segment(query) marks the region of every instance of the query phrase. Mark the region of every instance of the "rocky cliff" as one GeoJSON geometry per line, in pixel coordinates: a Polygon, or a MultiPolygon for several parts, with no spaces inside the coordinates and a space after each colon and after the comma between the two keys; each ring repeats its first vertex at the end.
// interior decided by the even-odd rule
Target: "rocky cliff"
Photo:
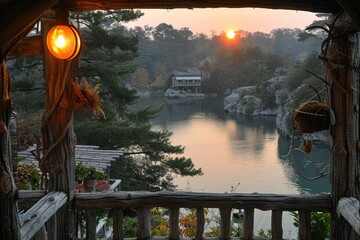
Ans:
{"type": "MultiPolygon", "coordinates": [[[[309,86],[305,85],[298,86],[294,91],[290,91],[282,87],[282,83],[287,79],[286,71],[276,71],[273,77],[259,85],[241,87],[228,92],[229,93],[224,100],[224,110],[231,113],[238,113],[248,115],[262,115],[275,116],[276,120],[277,128],[280,134],[288,137],[291,136],[292,130],[292,117],[294,110],[299,104],[296,100],[295,96],[309,86]]],[[[312,135],[312,139],[326,142],[328,134],[323,131],[312,135]]]]}

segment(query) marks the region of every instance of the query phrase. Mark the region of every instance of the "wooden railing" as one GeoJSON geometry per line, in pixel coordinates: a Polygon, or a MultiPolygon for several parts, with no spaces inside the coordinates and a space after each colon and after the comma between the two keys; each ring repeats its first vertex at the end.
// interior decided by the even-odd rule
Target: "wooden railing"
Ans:
{"type": "MultiPolygon", "coordinates": [[[[50,192],[39,200],[38,202],[25,212],[19,214],[21,228],[20,229],[21,239],[26,240],[30,239],[36,234],[40,232],[46,222],[65,204],[67,200],[67,195],[62,192],[50,192]]],[[[40,194],[44,193],[41,190],[40,194]]]]}
{"type": "Polygon", "coordinates": [[[197,232],[194,239],[202,239],[204,234],[204,208],[218,208],[220,212],[220,233],[217,239],[230,239],[231,229],[231,209],[244,209],[244,231],[242,239],[254,239],[254,213],[255,209],[266,211],[272,211],[271,223],[272,239],[283,239],[282,220],[282,215],[283,211],[299,211],[299,231],[298,235],[300,240],[310,239],[310,212],[327,212],[331,210],[331,200],[329,195],[287,195],[265,194],[228,194],[177,192],[113,192],[111,193],[80,193],[75,195],[75,208],[80,209],[85,209],[87,230],[86,239],[96,239],[95,232],[95,209],[108,208],[112,208],[113,218],[113,239],[124,239],[123,228],[123,209],[128,208],[134,208],[137,212],[137,228],[136,239],[151,239],[151,214],[150,209],[154,207],[163,207],[169,209],[169,226],[170,230],[169,239],[179,239],[179,213],[181,208],[189,208],[196,209],[197,232]]]}

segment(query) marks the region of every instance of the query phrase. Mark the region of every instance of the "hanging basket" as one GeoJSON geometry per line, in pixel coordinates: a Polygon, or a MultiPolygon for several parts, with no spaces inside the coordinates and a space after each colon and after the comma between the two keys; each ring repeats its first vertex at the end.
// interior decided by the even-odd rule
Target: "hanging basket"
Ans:
{"type": "Polygon", "coordinates": [[[323,130],[329,129],[330,123],[330,115],[329,108],[326,104],[315,101],[309,101],[302,104],[296,109],[292,119],[296,122],[296,129],[301,131],[303,133],[311,133],[323,130]]]}

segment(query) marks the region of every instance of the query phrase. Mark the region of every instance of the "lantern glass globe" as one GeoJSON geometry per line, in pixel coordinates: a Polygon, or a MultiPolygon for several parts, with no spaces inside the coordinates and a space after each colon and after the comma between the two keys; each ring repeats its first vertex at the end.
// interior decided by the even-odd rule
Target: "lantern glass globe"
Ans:
{"type": "Polygon", "coordinates": [[[80,50],[81,44],[81,40],[80,35],[77,29],[70,25],[56,25],[50,29],[47,35],[46,42],[48,48],[51,54],[55,57],[59,59],[68,60],[75,58],[78,54],[80,50]]]}

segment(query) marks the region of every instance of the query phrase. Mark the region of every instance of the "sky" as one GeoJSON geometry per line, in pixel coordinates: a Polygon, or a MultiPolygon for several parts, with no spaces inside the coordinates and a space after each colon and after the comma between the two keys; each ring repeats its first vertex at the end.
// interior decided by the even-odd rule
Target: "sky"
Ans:
{"type": "Polygon", "coordinates": [[[290,10],[276,10],[255,8],[245,8],[237,9],[221,8],[211,9],[208,8],[204,9],[196,9],[192,10],[184,9],[174,9],[170,10],[160,9],[145,9],[141,10],[145,15],[133,22],[124,25],[130,27],[139,26],[143,27],[147,25],[155,27],[161,23],[171,24],[175,29],[179,29],[183,27],[188,27],[194,34],[199,33],[203,33],[209,36],[217,35],[223,32],[241,30],[252,32],[260,31],[261,32],[268,33],[272,30],[278,28],[298,28],[303,29],[317,19],[314,13],[290,10]]]}

